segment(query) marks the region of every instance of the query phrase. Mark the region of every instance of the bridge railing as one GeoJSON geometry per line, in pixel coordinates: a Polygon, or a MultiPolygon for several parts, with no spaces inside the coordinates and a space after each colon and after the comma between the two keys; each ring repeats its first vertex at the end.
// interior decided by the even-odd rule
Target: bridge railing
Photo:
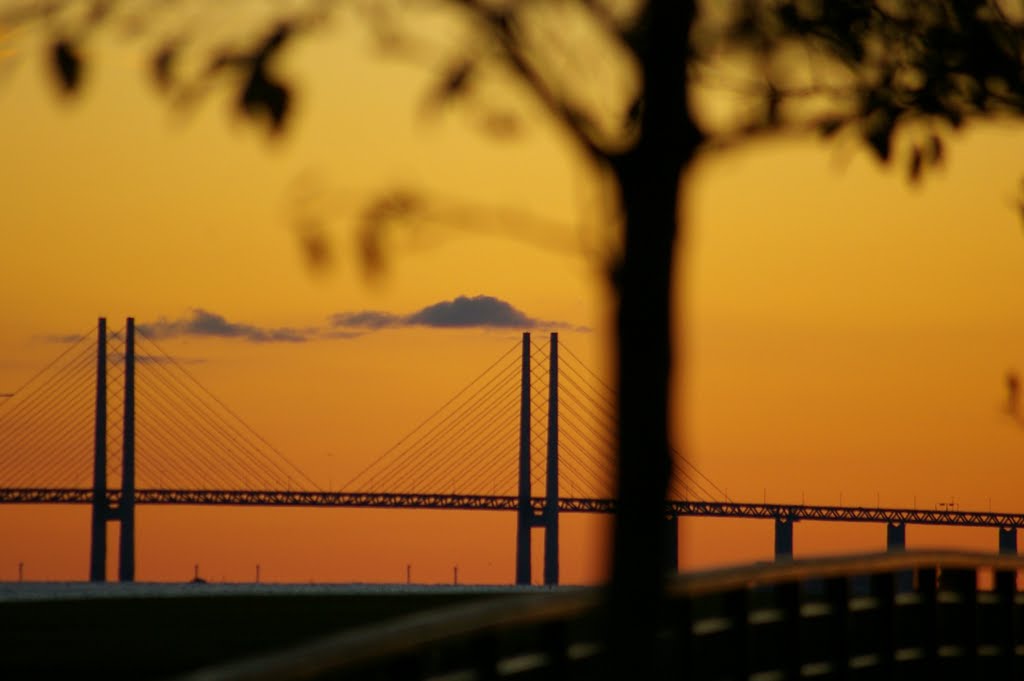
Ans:
{"type": "MultiPolygon", "coordinates": [[[[668,585],[669,607],[661,627],[659,667],[669,679],[797,679],[801,678],[1016,679],[1024,675],[1024,598],[1016,590],[1024,560],[1011,556],[942,552],[909,552],[898,554],[877,554],[742,567],[677,577],[668,585]]],[[[575,590],[504,598],[413,615],[389,623],[329,636],[296,648],[204,669],[182,678],[188,681],[295,681],[311,679],[430,679],[438,681],[508,678],[591,679],[600,677],[603,661],[601,591],[575,590]]]]}

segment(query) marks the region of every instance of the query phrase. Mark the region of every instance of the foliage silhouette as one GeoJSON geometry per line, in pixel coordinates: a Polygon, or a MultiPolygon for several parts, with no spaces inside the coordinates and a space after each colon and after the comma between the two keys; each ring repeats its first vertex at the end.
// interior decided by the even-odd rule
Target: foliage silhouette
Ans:
{"type": "MultiPolygon", "coordinates": [[[[974,118],[1019,117],[1024,111],[1024,0],[317,0],[290,4],[247,50],[222,48],[199,73],[186,78],[175,66],[191,35],[178,35],[153,51],[152,78],[179,101],[188,99],[224,70],[239,72],[238,111],[279,133],[290,114],[290,87],[273,76],[270,60],[296,37],[316,27],[331,12],[354,11],[389,52],[418,59],[426,49],[441,53],[447,63],[427,99],[435,104],[469,100],[482,79],[504,72],[523,84],[617,188],[622,249],[607,264],[616,295],[618,372],[620,512],[616,518],[609,599],[613,674],[640,678],[655,676],[655,632],[663,578],[659,561],[663,546],[661,507],[670,473],[668,438],[669,380],[674,362],[670,311],[673,307],[672,281],[686,173],[698,156],[763,136],[797,132],[857,137],[884,163],[901,162],[912,181],[945,159],[943,138],[974,118]],[[430,47],[422,13],[435,11],[461,27],[461,47],[430,47]]],[[[81,58],[77,41],[55,36],[52,50],[57,84],[68,92],[80,87],[81,58]]],[[[119,11],[138,22],[135,3],[95,0],[79,20],[78,41],[98,22],[118,21],[119,11]]],[[[26,0],[0,19],[9,24],[48,20],[82,2],[51,0],[41,11],[26,0]]],[[[404,203],[381,202],[372,213],[377,220],[415,208],[412,198],[404,203]]],[[[515,116],[501,111],[493,115],[495,134],[509,134],[518,128],[515,116]]]]}

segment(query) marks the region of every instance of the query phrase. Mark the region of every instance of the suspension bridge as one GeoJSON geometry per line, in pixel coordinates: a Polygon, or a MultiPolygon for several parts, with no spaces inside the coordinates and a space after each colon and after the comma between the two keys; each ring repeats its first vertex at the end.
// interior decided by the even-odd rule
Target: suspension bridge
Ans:
{"type": "MultiPolygon", "coordinates": [[[[516,583],[531,584],[531,530],[538,527],[544,532],[544,584],[558,584],[559,515],[565,513],[614,514],[614,391],[553,334],[535,344],[529,332],[415,429],[337,490],[324,490],[287,457],[260,436],[129,318],[123,329],[110,331],[102,318],[93,332],[81,336],[0,406],[0,504],[78,504],[91,506],[90,580],[106,579],[107,524],[119,523],[118,578],[123,581],[135,580],[135,507],[140,504],[220,506],[279,506],[481,510],[516,512],[516,583]]],[[[904,549],[907,524],[997,528],[999,553],[1017,554],[1017,529],[1024,526],[1024,515],[973,511],[744,503],[735,500],[678,454],[666,507],[667,569],[678,570],[678,518],[686,516],[774,519],[776,559],[792,558],[794,523],[804,520],[885,524],[887,551],[904,549]]]]}

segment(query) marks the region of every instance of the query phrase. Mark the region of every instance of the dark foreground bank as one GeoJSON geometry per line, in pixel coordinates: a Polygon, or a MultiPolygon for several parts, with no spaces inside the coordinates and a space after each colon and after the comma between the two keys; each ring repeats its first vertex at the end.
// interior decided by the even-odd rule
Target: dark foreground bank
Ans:
{"type": "Polygon", "coordinates": [[[190,592],[186,585],[165,585],[153,596],[144,588],[106,592],[75,587],[22,589],[12,585],[0,588],[0,680],[105,678],[143,681],[164,678],[216,662],[277,649],[321,635],[355,627],[422,610],[487,598],[510,597],[522,592],[511,589],[424,587],[307,587],[273,586],[218,588],[208,584],[190,592]]]}

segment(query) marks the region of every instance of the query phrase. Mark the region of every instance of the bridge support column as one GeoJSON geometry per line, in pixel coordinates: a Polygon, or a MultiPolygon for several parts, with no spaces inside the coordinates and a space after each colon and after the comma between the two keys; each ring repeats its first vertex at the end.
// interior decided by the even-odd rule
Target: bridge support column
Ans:
{"type": "Polygon", "coordinates": [[[775,562],[791,560],[793,555],[793,525],[794,521],[792,517],[784,516],[777,516],[774,521],[775,531],[774,537],[775,541],[775,562]]]}
{"type": "Polygon", "coordinates": [[[999,527],[999,553],[1007,555],[1017,555],[1017,528],[1013,527],[999,527]]]}
{"type": "Polygon", "coordinates": [[[902,523],[895,523],[891,522],[887,524],[887,538],[886,547],[888,553],[900,552],[905,550],[906,526],[902,523]]]}
{"type": "Polygon", "coordinates": [[[89,579],[93,582],[106,581],[106,544],[107,540],[106,525],[108,513],[106,494],[106,465],[107,412],[106,397],[107,393],[106,378],[106,318],[99,318],[98,323],[94,440],[94,455],[89,579]]]}
{"type": "Polygon", "coordinates": [[[135,375],[134,318],[128,317],[126,325],[126,333],[124,359],[124,409],[123,426],[121,502],[119,513],[120,524],[119,569],[119,580],[123,582],[134,582],[135,564],[135,525],[134,521],[135,499],[135,415],[134,411],[135,393],[135,375]]]}
{"type": "Polygon", "coordinates": [[[670,516],[665,519],[664,526],[664,530],[666,537],[664,544],[665,550],[663,561],[664,570],[669,574],[674,575],[679,573],[679,520],[678,516],[670,516]]]}
{"type": "Polygon", "coordinates": [[[559,581],[559,528],[558,489],[558,333],[551,333],[549,351],[549,386],[546,479],[545,539],[544,550],[544,585],[557,585],[559,581]]]}
{"type": "Polygon", "coordinates": [[[516,549],[516,585],[527,585],[531,584],[531,529],[533,525],[533,514],[531,502],[530,442],[531,438],[531,398],[530,333],[523,333],[522,347],[519,460],[518,479],[518,499],[516,549]]]}

